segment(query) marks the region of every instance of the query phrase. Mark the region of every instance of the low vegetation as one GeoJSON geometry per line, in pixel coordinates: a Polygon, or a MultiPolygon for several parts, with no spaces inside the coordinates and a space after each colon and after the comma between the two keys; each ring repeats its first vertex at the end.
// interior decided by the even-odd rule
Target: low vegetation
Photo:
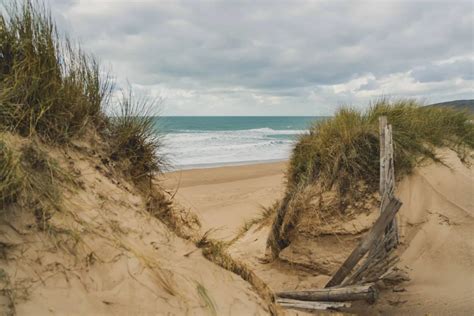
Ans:
{"type": "Polygon", "coordinates": [[[9,5],[4,6],[0,20],[0,132],[8,132],[27,137],[38,137],[41,141],[51,144],[64,144],[80,136],[87,130],[93,129],[104,139],[110,159],[128,176],[136,182],[151,178],[153,174],[160,171],[164,161],[156,154],[160,147],[160,141],[154,123],[154,119],[150,114],[157,104],[146,98],[136,98],[130,88],[116,99],[116,104],[109,105],[115,85],[109,75],[105,73],[93,56],[87,54],[66,36],[60,36],[49,12],[36,1],[14,1],[9,5]],[[115,109],[112,120],[106,113],[105,107],[115,109]]]}
{"type": "Polygon", "coordinates": [[[0,141],[0,190],[1,208],[4,209],[5,205],[12,203],[16,200],[21,190],[23,178],[20,168],[19,158],[7,145],[4,141],[0,141]]]}
{"type": "Polygon", "coordinates": [[[117,173],[129,179],[144,197],[149,212],[179,232],[187,233],[200,223],[194,218],[188,219],[190,215],[183,211],[174,209],[168,197],[152,181],[156,174],[161,171],[164,163],[158,152],[162,146],[154,122],[153,112],[158,104],[145,97],[137,97],[129,87],[113,99],[114,85],[108,74],[103,71],[94,57],[85,53],[65,36],[60,36],[48,10],[37,1],[13,1],[1,7],[0,28],[0,214],[8,221],[10,215],[16,216],[14,210],[29,210],[37,220],[38,228],[42,229],[55,212],[63,209],[61,186],[74,186],[73,177],[59,167],[47,151],[62,148],[75,148],[76,141],[85,141],[90,149],[87,153],[100,158],[102,165],[95,168],[106,170],[111,175],[117,173]]]}
{"type": "Polygon", "coordinates": [[[0,128],[26,136],[37,134],[45,141],[63,142],[80,133],[90,122],[100,126],[105,117],[102,112],[102,104],[107,101],[112,85],[108,77],[101,75],[101,69],[95,59],[85,53],[68,39],[60,36],[48,12],[38,4],[27,1],[20,5],[13,2],[4,8],[6,12],[0,18],[0,44],[1,48],[0,69],[0,128]]]}
{"type": "Polygon", "coordinates": [[[165,164],[164,157],[157,155],[162,145],[159,133],[155,126],[155,121],[156,113],[152,112],[157,108],[157,102],[144,96],[135,96],[129,87],[128,91],[123,91],[118,103],[118,108],[109,122],[108,128],[110,139],[110,156],[112,160],[121,162],[122,167],[132,178],[136,183],[145,178],[149,179],[154,174],[160,172],[165,164]]]}
{"type": "Polygon", "coordinates": [[[0,208],[2,215],[10,215],[5,213],[9,205],[15,203],[26,209],[32,210],[36,219],[41,220],[49,216],[58,209],[61,197],[57,183],[67,183],[72,181],[53,159],[49,158],[46,152],[42,151],[33,141],[27,141],[23,144],[12,145],[5,139],[0,141],[0,208]]]}
{"type": "Polygon", "coordinates": [[[449,108],[425,108],[415,101],[411,100],[403,100],[392,102],[381,100],[370,106],[366,112],[348,108],[341,109],[333,118],[315,123],[309,133],[301,137],[293,153],[288,179],[289,186],[293,187],[303,183],[317,183],[327,190],[335,188],[342,193],[349,191],[351,187],[360,181],[364,181],[372,191],[376,189],[379,177],[379,142],[378,117],[386,115],[389,123],[393,125],[394,156],[396,167],[396,172],[399,177],[411,172],[420,160],[427,159],[439,160],[436,154],[436,148],[449,147],[460,154],[464,153],[466,148],[474,148],[474,125],[470,123],[470,117],[468,113],[454,110],[449,108]]]}
{"type": "Polygon", "coordinates": [[[378,117],[385,115],[393,128],[394,154],[396,177],[398,179],[411,172],[423,160],[443,161],[436,152],[438,148],[447,147],[457,152],[463,160],[474,147],[474,127],[469,113],[448,108],[436,107],[422,107],[420,103],[413,100],[400,100],[392,102],[382,99],[374,103],[365,111],[348,108],[340,109],[333,118],[315,123],[309,132],[300,138],[293,152],[287,177],[288,183],[286,196],[276,209],[277,214],[268,244],[275,255],[290,243],[291,233],[298,221],[300,211],[306,207],[324,209],[315,205],[307,205],[314,202],[314,197],[330,191],[334,192],[338,201],[339,215],[343,214],[348,205],[377,191],[379,178],[379,146],[378,117]],[[295,204],[300,205],[296,208],[291,206],[295,204]]]}
{"type": "Polygon", "coordinates": [[[195,243],[197,247],[202,248],[203,255],[209,260],[222,267],[227,270],[231,271],[239,276],[246,281],[250,283],[263,300],[267,303],[270,310],[270,315],[278,315],[278,313],[273,294],[270,288],[248,267],[243,263],[236,260],[227,252],[228,243],[210,238],[209,236],[212,231],[208,231],[199,238],[195,243]]]}

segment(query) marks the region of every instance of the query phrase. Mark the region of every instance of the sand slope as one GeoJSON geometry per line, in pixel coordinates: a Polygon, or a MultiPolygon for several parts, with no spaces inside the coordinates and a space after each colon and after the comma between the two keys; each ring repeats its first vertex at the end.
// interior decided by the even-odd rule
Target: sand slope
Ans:
{"type": "MultiPolygon", "coordinates": [[[[447,165],[429,163],[416,169],[414,173],[397,184],[397,194],[404,204],[398,215],[402,240],[398,250],[401,260],[398,266],[408,273],[410,280],[396,287],[396,293],[390,289],[384,290],[377,304],[370,306],[358,306],[358,312],[365,314],[408,314],[417,315],[429,313],[436,315],[469,315],[474,309],[474,170],[463,164],[453,152],[446,150],[441,153],[447,165]]],[[[229,247],[229,252],[236,258],[244,262],[275,291],[287,289],[301,289],[324,286],[332,274],[352,250],[366,229],[377,217],[376,209],[360,214],[351,222],[340,225],[339,234],[314,237],[308,232],[296,238],[292,245],[283,251],[278,260],[270,264],[262,264],[269,227],[256,225],[229,247]]],[[[194,208],[210,228],[215,224],[235,227],[237,222],[241,224],[252,214],[247,210],[235,213],[216,222],[215,215],[219,210],[223,213],[235,212],[242,203],[254,203],[252,197],[269,192],[263,201],[270,202],[277,191],[283,189],[281,176],[258,174],[252,181],[260,182],[267,190],[247,193],[247,180],[233,178],[240,174],[234,168],[230,174],[227,169],[199,171],[215,177],[227,178],[228,182],[219,181],[215,187],[221,195],[216,198],[208,183],[200,183],[196,173],[183,173],[182,181],[192,183],[180,190],[179,198],[199,206],[194,208]]]]}
{"type": "Polygon", "coordinates": [[[30,209],[15,209],[16,213],[4,219],[0,225],[0,239],[1,251],[0,270],[1,274],[0,311],[2,315],[16,314],[21,315],[261,315],[268,314],[267,306],[245,281],[238,276],[206,260],[191,242],[180,239],[159,221],[145,211],[144,201],[131,185],[107,171],[87,147],[66,154],[49,148],[51,154],[57,158],[62,166],[75,174],[82,185],[74,189],[64,188],[65,197],[62,210],[53,214],[43,231],[30,209]]]}
{"type": "Polygon", "coordinates": [[[449,167],[438,164],[433,164],[417,169],[414,174],[404,179],[398,186],[398,195],[404,204],[399,214],[402,235],[401,258],[400,266],[407,268],[411,279],[405,286],[406,291],[393,296],[390,302],[403,302],[393,312],[400,312],[468,315],[474,311],[474,170],[463,165],[453,152],[445,150],[442,154],[449,167]]]}
{"type": "MultiPolygon", "coordinates": [[[[260,315],[269,313],[267,307],[246,281],[206,260],[193,244],[177,237],[163,224],[145,211],[144,201],[131,185],[109,172],[87,148],[78,148],[67,155],[51,149],[51,153],[83,183],[79,188],[65,189],[64,210],[53,214],[46,229],[41,230],[31,210],[18,210],[15,216],[5,218],[0,227],[0,279],[1,283],[0,308],[4,315],[14,311],[20,315],[66,315],[70,314],[139,315],[260,315]]],[[[421,167],[397,185],[397,194],[404,203],[399,215],[402,243],[398,249],[401,260],[398,266],[408,272],[410,280],[398,286],[396,293],[390,288],[383,291],[377,304],[356,306],[361,314],[400,314],[469,315],[474,309],[474,173],[450,151],[443,151],[447,165],[431,164],[421,167]]],[[[176,199],[196,212],[203,222],[203,230],[218,228],[216,236],[230,241],[242,225],[260,213],[260,205],[268,206],[281,196],[284,188],[283,175],[284,163],[258,165],[187,171],[168,174],[162,185],[172,192],[179,186],[176,199]]],[[[269,227],[255,225],[230,246],[229,253],[252,269],[272,290],[301,289],[324,286],[330,276],[362,236],[361,232],[375,220],[377,214],[369,211],[340,226],[337,235],[312,236],[309,231],[295,239],[292,245],[283,251],[279,260],[269,264],[262,264],[269,227]]]]}

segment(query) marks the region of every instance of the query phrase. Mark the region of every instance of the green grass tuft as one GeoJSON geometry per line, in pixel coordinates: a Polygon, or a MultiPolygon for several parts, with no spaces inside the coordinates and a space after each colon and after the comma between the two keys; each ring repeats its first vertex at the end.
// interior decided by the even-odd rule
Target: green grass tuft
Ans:
{"type": "Polygon", "coordinates": [[[3,139],[0,142],[0,208],[2,215],[10,204],[16,203],[26,209],[32,210],[38,219],[43,219],[48,217],[54,212],[60,209],[61,197],[60,191],[58,183],[64,184],[73,181],[68,176],[48,154],[42,150],[33,142],[28,142],[24,144],[13,146],[3,139]]]}
{"type": "Polygon", "coordinates": [[[422,107],[420,103],[413,100],[400,100],[392,102],[383,98],[373,104],[365,112],[350,108],[342,108],[331,118],[315,123],[308,134],[301,136],[293,151],[287,176],[287,191],[278,208],[266,246],[271,250],[274,259],[282,249],[289,245],[303,210],[313,209],[321,213],[330,210],[331,214],[320,214],[327,217],[344,215],[347,207],[354,203],[368,198],[379,189],[379,116],[386,116],[393,129],[395,175],[398,180],[411,172],[422,160],[443,161],[437,154],[437,149],[447,147],[457,152],[462,159],[474,149],[474,125],[468,112],[458,111],[450,108],[422,107]],[[324,193],[330,191],[335,194],[330,205],[321,205],[324,193]]]}
{"type": "Polygon", "coordinates": [[[146,97],[135,96],[129,87],[128,91],[123,91],[118,103],[118,109],[114,115],[110,120],[109,124],[111,148],[110,156],[112,160],[120,162],[123,168],[132,178],[135,182],[139,182],[144,179],[148,179],[156,173],[161,171],[165,164],[163,156],[157,154],[162,146],[161,137],[155,125],[155,121],[157,105],[157,101],[146,97]]]}
{"type": "Polygon", "coordinates": [[[86,54],[66,37],[60,37],[49,12],[36,1],[21,1],[21,5],[16,2],[4,6],[0,20],[0,129],[18,133],[23,136],[30,136],[35,132],[45,140],[57,142],[63,142],[82,131],[89,123],[102,124],[104,117],[101,110],[102,104],[108,100],[112,85],[108,76],[102,76],[99,65],[93,57],[86,54]]]}
{"type": "Polygon", "coordinates": [[[426,159],[439,160],[435,148],[448,147],[463,155],[465,151],[474,148],[474,124],[470,123],[471,117],[467,112],[458,111],[448,108],[437,108],[425,107],[413,100],[401,100],[393,102],[383,99],[374,104],[366,111],[359,111],[349,108],[341,109],[334,117],[324,121],[315,123],[309,134],[302,136],[296,146],[291,159],[288,179],[290,187],[295,187],[300,184],[318,183],[325,190],[337,189],[341,194],[345,194],[361,180],[368,185],[370,190],[375,191],[379,180],[379,145],[378,118],[383,115],[387,116],[389,124],[393,126],[394,155],[396,176],[400,177],[411,172],[420,160],[426,159]]]}

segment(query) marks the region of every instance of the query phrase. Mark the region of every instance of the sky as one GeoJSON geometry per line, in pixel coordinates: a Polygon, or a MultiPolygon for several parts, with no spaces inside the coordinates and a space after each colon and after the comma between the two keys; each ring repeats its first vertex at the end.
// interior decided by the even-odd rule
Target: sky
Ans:
{"type": "Polygon", "coordinates": [[[164,99],[160,106],[162,115],[332,115],[336,109],[344,105],[363,107],[380,97],[398,98],[405,97],[416,98],[425,103],[474,98],[474,1],[383,1],[197,1],[49,0],[53,15],[59,27],[81,43],[84,49],[93,54],[113,73],[119,87],[128,81],[136,91],[164,99]]]}

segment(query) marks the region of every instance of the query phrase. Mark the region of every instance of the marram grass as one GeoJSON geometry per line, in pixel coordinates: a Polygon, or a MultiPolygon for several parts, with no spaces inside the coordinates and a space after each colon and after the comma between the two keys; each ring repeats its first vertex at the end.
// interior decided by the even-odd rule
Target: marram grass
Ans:
{"type": "Polygon", "coordinates": [[[107,101],[111,88],[111,82],[108,77],[101,75],[100,66],[93,57],[86,54],[66,37],[59,35],[49,12],[37,2],[27,1],[18,2],[12,1],[10,5],[4,5],[0,20],[0,128],[26,136],[31,136],[34,132],[46,141],[62,142],[77,134],[91,122],[98,124],[103,118],[101,110],[102,103],[107,101]]]}
{"type": "Polygon", "coordinates": [[[336,214],[341,217],[348,206],[370,196],[377,191],[379,183],[379,116],[386,116],[393,129],[395,178],[400,179],[405,175],[411,173],[420,162],[427,160],[442,162],[442,157],[438,157],[437,150],[444,147],[456,151],[462,160],[470,155],[474,146],[474,127],[471,114],[449,108],[425,107],[413,100],[400,100],[392,102],[383,98],[364,111],[348,108],[340,109],[332,118],[315,123],[307,134],[300,137],[293,151],[287,176],[287,186],[286,195],[275,208],[276,213],[267,245],[273,258],[290,243],[303,211],[310,209],[317,213],[329,209],[334,213],[320,215],[327,218],[336,214]],[[314,203],[315,199],[330,191],[334,192],[337,202],[336,213],[333,205],[325,207],[314,203]]]}
{"type": "Polygon", "coordinates": [[[130,87],[128,90],[124,90],[118,102],[118,107],[117,111],[109,121],[108,127],[109,133],[111,158],[112,160],[121,162],[122,167],[135,182],[139,182],[144,179],[148,179],[155,173],[160,172],[165,164],[163,157],[156,154],[162,148],[161,138],[159,133],[155,126],[155,119],[156,115],[153,111],[157,108],[157,104],[156,100],[143,96],[134,95],[130,87]]]}
{"type": "Polygon", "coordinates": [[[163,167],[163,158],[157,153],[161,145],[151,114],[157,105],[148,99],[134,97],[131,91],[123,94],[115,108],[119,109],[112,119],[106,116],[104,109],[109,103],[113,85],[109,75],[104,73],[94,57],[85,53],[66,36],[60,36],[48,10],[38,1],[13,1],[8,5],[2,5],[0,20],[0,132],[9,132],[26,137],[39,136],[43,142],[56,144],[68,142],[75,137],[81,137],[83,131],[93,128],[104,138],[110,157],[123,172],[135,181],[147,180],[163,167]]]}
{"type": "Polygon", "coordinates": [[[471,117],[469,113],[446,108],[423,107],[414,100],[400,100],[393,102],[383,99],[374,103],[365,112],[349,108],[344,108],[338,111],[334,117],[314,124],[309,133],[300,138],[293,152],[290,163],[290,169],[288,175],[289,186],[293,187],[303,183],[310,184],[318,183],[325,190],[337,189],[341,193],[345,193],[360,181],[364,181],[372,191],[377,188],[379,177],[379,128],[378,117],[385,115],[388,119],[388,123],[392,125],[393,133],[395,169],[396,175],[400,177],[411,172],[418,163],[424,159],[440,160],[436,153],[437,148],[448,147],[454,150],[461,156],[474,147],[474,126],[471,122],[471,117]]]}

